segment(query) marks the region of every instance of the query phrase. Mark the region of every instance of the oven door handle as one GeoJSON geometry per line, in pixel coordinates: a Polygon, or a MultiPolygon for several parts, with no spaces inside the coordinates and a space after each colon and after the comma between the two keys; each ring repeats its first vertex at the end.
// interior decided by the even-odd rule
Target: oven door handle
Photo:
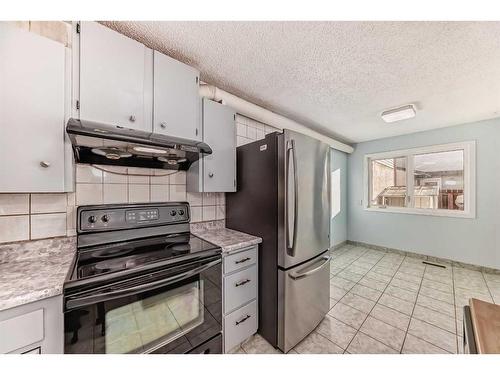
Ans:
{"type": "Polygon", "coordinates": [[[139,293],[142,293],[150,290],[168,285],[172,283],[177,282],[190,277],[196,274],[204,271],[222,262],[220,258],[216,260],[208,263],[196,268],[171,277],[127,288],[104,293],[90,295],[82,297],[69,297],[66,301],[66,308],[71,309],[94,304],[100,302],[124,297],[139,293]]]}

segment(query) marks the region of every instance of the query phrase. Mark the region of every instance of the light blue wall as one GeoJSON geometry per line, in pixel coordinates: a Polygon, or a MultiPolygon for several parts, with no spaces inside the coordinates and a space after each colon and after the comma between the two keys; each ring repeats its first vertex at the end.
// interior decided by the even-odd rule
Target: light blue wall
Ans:
{"type": "Polygon", "coordinates": [[[331,149],[331,160],[332,172],[338,169],[340,169],[341,198],[340,211],[332,220],[331,225],[331,245],[337,245],[347,240],[347,155],[340,151],[331,149]]]}
{"type": "MultiPolygon", "coordinates": [[[[348,156],[348,239],[393,248],[500,269],[500,118],[485,121],[367,142],[357,144],[353,153],[348,156]],[[470,219],[402,214],[365,211],[362,206],[363,192],[363,158],[365,154],[470,140],[476,140],[476,219],[470,219]]],[[[404,126],[404,121],[399,124],[387,126],[404,126]]]]}

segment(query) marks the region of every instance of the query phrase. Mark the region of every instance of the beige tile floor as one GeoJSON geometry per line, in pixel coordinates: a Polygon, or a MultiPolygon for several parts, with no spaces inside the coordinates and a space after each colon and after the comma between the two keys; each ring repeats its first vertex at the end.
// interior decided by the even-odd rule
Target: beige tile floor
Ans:
{"type": "MultiPolygon", "coordinates": [[[[500,304],[500,274],[490,274],[445,264],[446,268],[423,264],[422,259],[351,245],[347,245],[332,253],[330,288],[330,312],[314,331],[294,348],[290,353],[364,353],[462,353],[462,309],[471,297],[500,304]]],[[[258,335],[254,336],[232,351],[234,353],[280,353],[258,335]]]]}

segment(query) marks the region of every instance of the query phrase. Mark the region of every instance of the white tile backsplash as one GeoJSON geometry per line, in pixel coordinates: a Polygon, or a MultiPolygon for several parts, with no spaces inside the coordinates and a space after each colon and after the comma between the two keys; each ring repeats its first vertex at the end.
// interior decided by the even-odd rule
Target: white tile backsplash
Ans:
{"type": "Polygon", "coordinates": [[[223,193],[216,193],[216,204],[219,205],[225,205],[225,194],[223,193]]]}
{"type": "Polygon", "coordinates": [[[217,206],[216,207],[216,219],[218,220],[225,219],[225,206],[221,205],[217,206]]]}
{"type": "Polygon", "coordinates": [[[29,230],[29,215],[19,215],[17,216],[0,216],[0,242],[8,242],[15,241],[28,240],[30,235],[29,230]]]}
{"type": "Polygon", "coordinates": [[[191,222],[201,222],[202,220],[202,207],[191,207],[191,222]]]}
{"type": "Polygon", "coordinates": [[[237,126],[237,136],[247,137],[247,126],[243,124],[238,123],[237,126]]]}
{"type": "Polygon", "coordinates": [[[166,185],[170,184],[169,175],[173,173],[171,171],[163,170],[154,170],[154,175],[150,177],[151,184],[160,185],[166,185]]]}
{"type": "Polygon", "coordinates": [[[150,188],[149,184],[129,184],[128,189],[128,199],[129,203],[146,203],[150,202],[150,188]]]}
{"type": "Polygon", "coordinates": [[[151,198],[151,202],[164,202],[169,201],[169,186],[167,185],[152,185],[150,186],[151,198]]]}
{"type": "Polygon", "coordinates": [[[77,164],[76,169],[76,183],[102,183],[102,171],[89,165],[77,164]]]}
{"type": "Polygon", "coordinates": [[[203,206],[202,209],[202,217],[203,221],[209,221],[216,220],[216,206],[203,206]]]}
{"type": "Polygon", "coordinates": [[[149,184],[150,182],[150,177],[149,177],[152,173],[152,169],[142,168],[133,168],[129,167],[128,170],[129,175],[128,176],[128,183],[131,184],[149,184]]]}
{"type": "Polygon", "coordinates": [[[170,201],[186,201],[186,185],[170,185],[169,195],[170,199],[170,201]]]}
{"type": "Polygon", "coordinates": [[[128,203],[128,184],[109,183],[111,184],[103,184],[103,203],[105,204],[128,203]]]}
{"type": "Polygon", "coordinates": [[[187,200],[189,203],[191,207],[198,206],[202,206],[202,198],[203,194],[202,193],[192,192],[187,192],[187,200]]]}
{"type": "MultiPolygon", "coordinates": [[[[89,165],[76,165],[76,189],[75,193],[59,194],[32,194],[26,193],[0,194],[0,243],[64,235],[75,235],[76,219],[76,208],[80,205],[118,203],[188,201],[191,206],[191,223],[225,219],[225,193],[186,193],[186,175],[185,171],[156,170],[141,168],[110,166],[102,166],[105,172],[89,165]]],[[[280,130],[237,115],[237,146],[242,145],[264,138],[265,134],[280,130]]]]}
{"type": "Polygon", "coordinates": [[[0,194],[0,215],[10,215],[29,214],[29,194],[0,194]]]}
{"type": "Polygon", "coordinates": [[[65,236],[67,231],[66,213],[55,213],[53,214],[39,214],[31,215],[31,239],[37,239],[60,236],[65,236]]]}
{"type": "Polygon", "coordinates": [[[216,205],[216,193],[204,193],[203,196],[203,206],[207,206],[216,205]]]}
{"type": "Polygon", "coordinates": [[[248,126],[247,129],[247,138],[255,140],[257,139],[257,135],[256,128],[248,126]]]}
{"type": "Polygon", "coordinates": [[[103,169],[105,169],[108,171],[103,172],[103,180],[104,184],[127,184],[128,181],[127,176],[127,169],[126,167],[116,166],[105,166],[107,167],[103,169]]]}
{"type": "Polygon", "coordinates": [[[103,204],[103,184],[77,183],[76,186],[76,205],[78,206],[82,205],[103,204]]]}
{"type": "Polygon", "coordinates": [[[180,185],[178,184],[186,185],[186,172],[182,171],[177,171],[179,172],[174,173],[171,175],[170,176],[170,184],[171,184],[180,185]]]}
{"type": "Polygon", "coordinates": [[[33,214],[46,213],[57,213],[66,212],[67,202],[67,195],[62,193],[48,193],[46,194],[31,194],[31,208],[30,212],[33,214]]]}

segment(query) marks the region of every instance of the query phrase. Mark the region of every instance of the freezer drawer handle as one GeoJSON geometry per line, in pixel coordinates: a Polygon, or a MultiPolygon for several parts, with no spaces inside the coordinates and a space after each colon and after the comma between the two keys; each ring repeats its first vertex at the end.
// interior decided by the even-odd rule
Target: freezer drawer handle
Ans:
{"type": "Polygon", "coordinates": [[[249,260],[251,260],[251,258],[249,257],[245,257],[247,258],[243,258],[239,260],[235,261],[235,264],[238,264],[243,263],[249,260]]]}
{"type": "Polygon", "coordinates": [[[331,257],[327,255],[327,256],[322,257],[322,258],[324,261],[317,267],[304,273],[298,274],[288,274],[290,275],[288,276],[294,280],[300,279],[311,275],[322,269],[325,265],[329,264],[330,259],[331,257]]]}
{"type": "Polygon", "coordinates": [[[247,314],[245,317],[235,322],[235,325],[238,325],[244,322],[250,318],[251,316],[247,314]]]}
{"type": "Polygon", "coordinates": [[[238,287],[246,284],[250,282],[252,280],[248,279],[246,279],[244,280],[239,282],[234,285],[237,287],[238,287]]]}

